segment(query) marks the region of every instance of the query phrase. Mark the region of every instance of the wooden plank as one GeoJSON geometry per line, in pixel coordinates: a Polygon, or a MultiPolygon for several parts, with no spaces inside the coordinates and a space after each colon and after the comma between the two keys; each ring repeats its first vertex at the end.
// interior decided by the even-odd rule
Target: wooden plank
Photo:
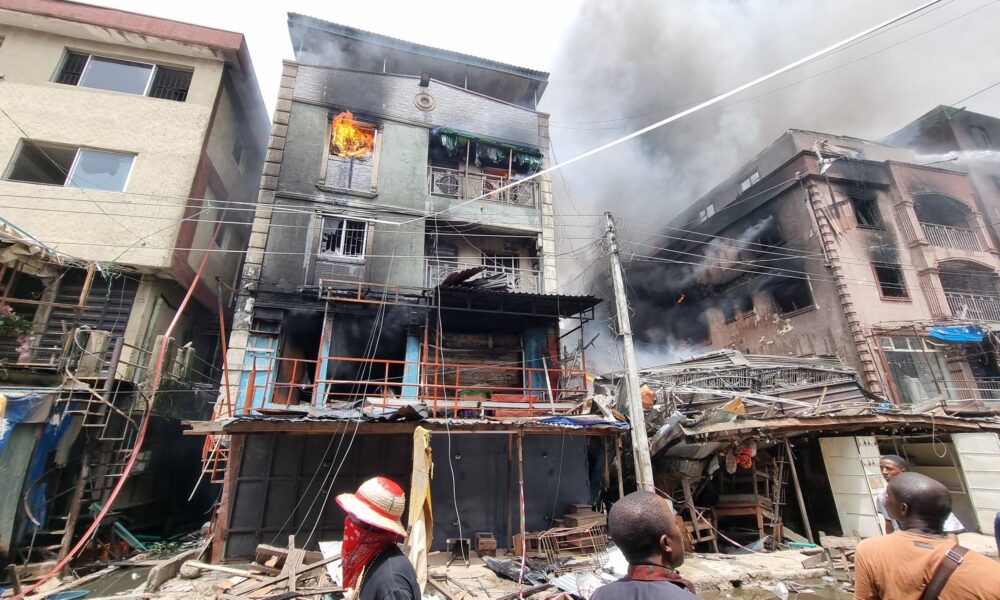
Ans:
{"type": "MultiPolygon", "coordinates": [[[[280,576],[262,581],[259,585],[241,591],[239,595],[246,595],[262,589],[285,581],[289,579],[290,575],[280,575],[280,576]]],[[[320,561],[306,565],[298,572],[298,576],[306,573],[325,566],[335,561],[340,559],[340,552],[320,561]]]]}
{"type": "Polygon", "coordinates": [[[536,594],[554,587],[555,584],[547,583],[534,586],[521,590],[516,591],[501,597],[495,600],[514,600],[520,598],[527,597],[536,594]]]}

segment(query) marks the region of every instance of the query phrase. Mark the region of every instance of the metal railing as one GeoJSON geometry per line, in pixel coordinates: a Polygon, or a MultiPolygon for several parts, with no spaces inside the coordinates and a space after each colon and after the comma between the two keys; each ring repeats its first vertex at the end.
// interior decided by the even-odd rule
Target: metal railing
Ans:
{"type": "Polygon", "coordinates": [[[977,378],[975,381],[977,395],[983,399],[996,400],[1000,400],[1000,378],[977,378]]]}
{"type": "Polygon", "coordinates": [[[945,292],[952,314],[957,318],[978,321],[985,321],[1000,322],[1000,302],[997,298],[945,292]]]}
{"type": "MultiPolygon", "coordinates": [[[[540,274],[537,270],[490,266],[486,266],[481,275],[476,275],[475,278],[486,277],[501,277],[505,279],[506,287],[512,291],[530,293],[539,293],[540,274]]],[[[480,263],[433,261],[427,261],[425,271],[425,286],[430,287],[435,287],[445,280],[448,276],[458,271],[471,268],[485,266],[480,263]]]]}
{"type": "Polygon", "coordinates": [[[254,356],[250,363],[248,376],[238,392],[237,410],[245,414],[258,407],[304,405],[341,407],[363,399],[368,406],[383,410],[391,410],[418,403],[425,405],[432,416],[450,416],[462,418],[480,418],[486,416],[560,414],[572,411],[586,392],[585,384],[575,386],[553,382],[585,381],[586,370],[549,367],[543,359],[536,360],[537,366],[448,362],[433,360],[410,361],[391,359],[372,359],[325,355],[317,359],[276,358],[269,356],[254,356]]]}
{"type": "Polygon", "coordinates": [[[920,223],[925,236],[930,243],[936,246],[968,251],[985,251],[982,241],[976,230],[928,223],[920,223]]]}
{"type": "Polygon", "coordinates": [[[484,200],[529,207],[537,207],[537,200],[539,196],[538,182],[533,180],[518,184],[506,190],[496,191],[517,180],[506,177],[474,173],[467,174],[458,170],[432,166],[428,168],[428,192],[433,195],[464,199],[473,199],[488,194],[484,200]]]}

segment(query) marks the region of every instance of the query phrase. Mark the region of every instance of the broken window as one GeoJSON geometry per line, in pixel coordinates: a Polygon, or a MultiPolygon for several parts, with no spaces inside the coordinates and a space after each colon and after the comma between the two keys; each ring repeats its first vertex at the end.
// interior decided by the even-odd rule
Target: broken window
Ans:
{"type": "Polygon", "coordinates": [[[376,161],[379,132],[373,125],[355,120],[352,112],[344,111],[331,119],[329,152],[324,183],[334,189],[366,193],[374,193],[376,189],[376,161]]]}
{"type": "Polygon", "coordinates": [[[856,194],[851,194],[849,199],[853,208],[857,223],[859,227],[879,229],[885,229],[875,196],[856,194]]]}
{"type": "Polygon", "coordinates": [[[753,297],[751,293],[745,293],[737,296],[737,306],[744,315],[750,314],[755,312],[753,297]]]}
{"type": "Polygon", "coordinates": [[[890,298],[908,298],[908,291],[905,282],[903,271],[900,265],[896,263],[872,263],[880,291],[883,297],[890,298]]]}
{"type": "Polygon", "coordinates": [[[192,76],[191,71],[170,68],[150,63],[125,60],[75,52],[67,52],[60,70],[55,79],[56,83],[121,92],[185,102],[192,76]]]}
{"type": "Polygon", "coordinates": [[[124,191],[134,162],[135,155],[24,140],[19,147],[7,174],[7,180],[120,192],[124,191]]]}
{"type": "Polygon", "coordinates": [[[319,252],[321,256],[352,257],[364,257],[367,226],[366,222],[349,220],[331,217],[324,217],[320,248],[319,252]]]}
{"type": "Polygon", "coordinates": [[[885,336],[879,340],[901,403],[911,404],[941,396],[950,397],[948,391],[951,386],[947,372],[945,359],[942,352],[921,337],[885,336]]]}
{"type": "Polygon", "coordinates": [[[723,298],[720,307],[723,313],[726,324],[737,320],[737,306],[735,300],[728,298],[723,298]]]}
{"type": "Polygon", "coordinates": [[[758,232],[754,235],[750,249],[752,251],[765,251],[773,247],[781,246],[785,244],[785,240],[778,221],[774,216],[769,216],[763,223],[758,232]]]}
{"type": "Polygon", "coordinates": [[[787,278],[783,278],[778,284],[773,286],[771,290],[771,295],[779,314],[788,314],[813,306],[813,300],[810,287],[807,280],[803,279],[787,278]]]}
{"type": "Polygon", "coordinates": [[[760,180],[759,172],[756,169],[752,174],[745,179],[741,181],[740,185],[740,189],[741,193],[746,191],[760,180]]]}

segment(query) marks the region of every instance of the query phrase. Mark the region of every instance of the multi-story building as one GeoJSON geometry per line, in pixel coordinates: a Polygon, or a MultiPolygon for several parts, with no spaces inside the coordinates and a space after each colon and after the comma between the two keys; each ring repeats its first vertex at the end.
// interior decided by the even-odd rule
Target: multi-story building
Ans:
{"type": "Polygon", "coordinates": [[[967,414],[997,399],[997,358],[991,332],[1000,320],[1000,259],[968,176],[945,163],[920,164],[912,151],[863,140],[791,129],[666,227],[648,261],[629,272],[640,319],[636,327],[650,341],[686,346],[688,350],[734,348],[746,353],[801,357],[835,356],[857,369],[869,391],[889,397],[897,404],[917,407],[937,404],[951,409],[961,405],[967,414]]]}
{"type": "Polygon", "coordinates": [[[231,318],[231,302],[254,211],[268,130],[267,116],[242,34],[73,2],[46,0],[1,0],[0,5],[0,206],[0,389],[6,408],[0,440],[0,472],[5,473],[0,499],[0,551],[18,562],[63,555],[73,539],[74,525],[85,523],[89,505],[104,502],[132,448],[143,407],[152,402],[154,414],[139,463],[114,508],[138,530],[184,516],[178,504],[190,495],[200,464],[199,440],[182,440],[179,418],[202,418],[214,399],[203,391],[217,382],[221,355],[219,320],[231,318]],[[150,368],[158,361],[161,337],[174,319],[162,386],[149,390],[150,368]],[[188,309],[179,315],[177,308],[200,268],[201,276],[188,309]]]}
{"type": "Polygon", "coordinates": [[[597,299],[556,295],[553,207],[549,180],[535,175],[546,162],[548,116],[536,110],[548,74],[387,37],[291,13],[288,23],[296,60],[285,64],[238,301],[215,421],[196,425],[215,448],[208,468],[223,485],[214,557],[253,556],[257,545],[296,532],[298,546],[339,538],[344,516],[331,497],[374,475],[389,475],[407,488],[418,462],[413,437],[417,424],[432,432],[430,446],[436,466],[430,487],[434,500],[434,546],[442,549],[447,538],[474,538],[474,531],[492,532],[504,547],[518,530],[516,457],[524,457],[528,531],[550,525],[553,514],[589,497],[585,437],[570,432],[612,437],[613,431],[596,427],[562,428],[543,419],[573,410],[586,385],[580,362],[572,369],[560,359],[559,319],[586,319],[597,299]]]}
{"type": "Polygon", "coordinates": [[[886,144],[912,149],[918,154],[920,161],[947,165],[951,168],[967,172],[989,232],[994,236],[994,244],[1000,239],[1000,153],[1000,119],[961,108],[938,106],[884,139],[886,144]]]}

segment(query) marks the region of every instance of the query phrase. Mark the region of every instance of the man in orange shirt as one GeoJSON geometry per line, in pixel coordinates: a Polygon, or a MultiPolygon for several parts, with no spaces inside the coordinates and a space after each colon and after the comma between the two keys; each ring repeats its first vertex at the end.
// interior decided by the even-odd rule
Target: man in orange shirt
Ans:
{"type": "Polygon", "coordinates": [[[948,539],[943,531],[943,525],[951,510],[950,494],[944,485],[926,476],[911,472],[902,472],[889,480],[885,503],[888,514],[901,525],[901,530],[888,535],[864,540],[857,547],[855,561],[855,600],[919,600],[943,561],[958,565],[936,597],[942,600],[994,600],[1000,597],[1000,564],[980,554],[965,550],[948,539]]]}

